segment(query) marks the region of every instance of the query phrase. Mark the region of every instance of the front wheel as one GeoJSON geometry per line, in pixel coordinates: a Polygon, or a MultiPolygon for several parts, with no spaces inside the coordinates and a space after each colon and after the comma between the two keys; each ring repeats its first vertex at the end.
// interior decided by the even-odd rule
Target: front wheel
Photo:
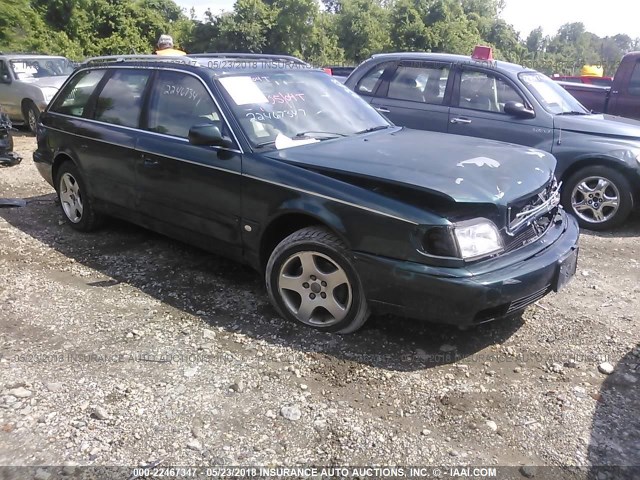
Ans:
{"type": "Polygon", "coordinates": [[[580,227],[591,230],[598,231],[607,230],[621,225],[629,215],[633,207],[633,197],[629,183],[623,174],[611,168],[603,166],[591,166],[579,170],[567,179],[563,188],[562,197],[562,202],[566,210],[577,218],[580,227]]]}
{"type": "Polygon", "coordinates": [[[39,119],[40,113],[37,107],[31,100],[26,101],[23,107],[23,115],[25,123],[29,128],[31,132],[35,134],[37,130],[37,124],[39,119]]]}
{"type": "Polygon", "coordinates": [[[335,235],[321,227],[307,227],[291,234],[279,243],[270,256],[266,270],[266,286],[272,303],[282,316],[322,331],[335,332],[345,334],[355,332],[364,324],[370,314],[360,280],[344,245],[335,235]]]}

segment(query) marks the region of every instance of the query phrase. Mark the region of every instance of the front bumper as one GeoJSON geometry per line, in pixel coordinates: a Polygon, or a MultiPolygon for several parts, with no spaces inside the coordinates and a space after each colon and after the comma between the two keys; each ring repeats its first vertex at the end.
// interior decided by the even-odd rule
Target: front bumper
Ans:
{"type": "Polygon", "coordinates": [[[530,245],[490,260],[460,268],[435,267],[417,263],[385,258],[363,253],[355,253],[356,266],[363,284],[366,296],[374,313],[390,313],[408,317],[459,325],[469,325],[482,323],[519,312],[552,291],[560,289],[575,272],[578,249],[579,229],[576,220],[560,209],[556,221],[542,237],[530,245]]]}

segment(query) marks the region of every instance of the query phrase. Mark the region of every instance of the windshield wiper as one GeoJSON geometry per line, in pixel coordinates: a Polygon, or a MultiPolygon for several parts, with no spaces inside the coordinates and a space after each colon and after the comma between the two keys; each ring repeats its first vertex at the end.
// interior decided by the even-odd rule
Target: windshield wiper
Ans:
{"type": "Polygon", "coordinates": [[[320,139],[316,137],[324,137],[324,139],[328,139],[341,137],[345,137],[348,135],[341,133],[332,132],[318,131],[306,131],[298,133],[293,138],[310,137],[320,139]]]}
{"type": "Polygon", "coordinates": [[[274,140],[270,140],[272,141],[266,141],[255,145],[256,148],[260,148],[272,145],[275,145],[276,141],[274,140]]]}
{"type": "Polygon", "coordinates": [[[363,134],[381,130],[386,129],[391,127],[391,125],[380,125],[378,126],[372,127],[356,132],[356,134],[363,134]]]}
{"type": "Polygon", "coordinates": [[[587,115],[589,114],[585,112],[575,111],[565,111],[567,112],[563,112],[556,114],[559,115],[587,115]]]}

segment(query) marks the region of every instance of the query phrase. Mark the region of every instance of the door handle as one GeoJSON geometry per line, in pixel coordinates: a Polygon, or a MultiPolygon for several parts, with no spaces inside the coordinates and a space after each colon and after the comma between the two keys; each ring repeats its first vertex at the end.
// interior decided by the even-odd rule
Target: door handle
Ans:
{"type": "Polygon", "coordinates": [[[450,122],[450,123],[455,124],[470,124],[473,122],[469,119],[463,118],[453,118],[450,122]]]}
{"type": "Polygon", "coordinates": [[[143,163],[144,167],[154,167],[159,165],[159,161],[148,157],[146,155],[142,155],[143,163]]]}
{"type": "Polygon", "coordinates": [[[378,112],[385,113],[390,113],[390,110],[386,108],[382,107],[375,107],[375,108],[378,112]]]}

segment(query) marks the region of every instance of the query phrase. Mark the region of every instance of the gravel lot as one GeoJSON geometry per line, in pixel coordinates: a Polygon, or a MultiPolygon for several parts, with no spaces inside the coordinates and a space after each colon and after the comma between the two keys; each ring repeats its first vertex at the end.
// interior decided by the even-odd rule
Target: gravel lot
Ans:
{"type": "Polygon", "coordinates": [[[39,176],[31,159],[35,138],[20,132],[14,142],[25,160],[18,166],[0,169],[0,196],[27,199],[26,208],[0,208],[0,465],[143,465],[159,461],[164,465],[485,465],[544,466],[640,465],[640,220],[637,216],[622,229],[610,234],[583,233],[577,276],[562,293],[549,295],[518,318],[465,330],[395,318],[373,318],[361,332],[348,336],[318,333],[280,319],[270,306],[260,277],[248,268],[114,219],[96,234],[79,234],[65,224],[52,188],[39,176]]]}

